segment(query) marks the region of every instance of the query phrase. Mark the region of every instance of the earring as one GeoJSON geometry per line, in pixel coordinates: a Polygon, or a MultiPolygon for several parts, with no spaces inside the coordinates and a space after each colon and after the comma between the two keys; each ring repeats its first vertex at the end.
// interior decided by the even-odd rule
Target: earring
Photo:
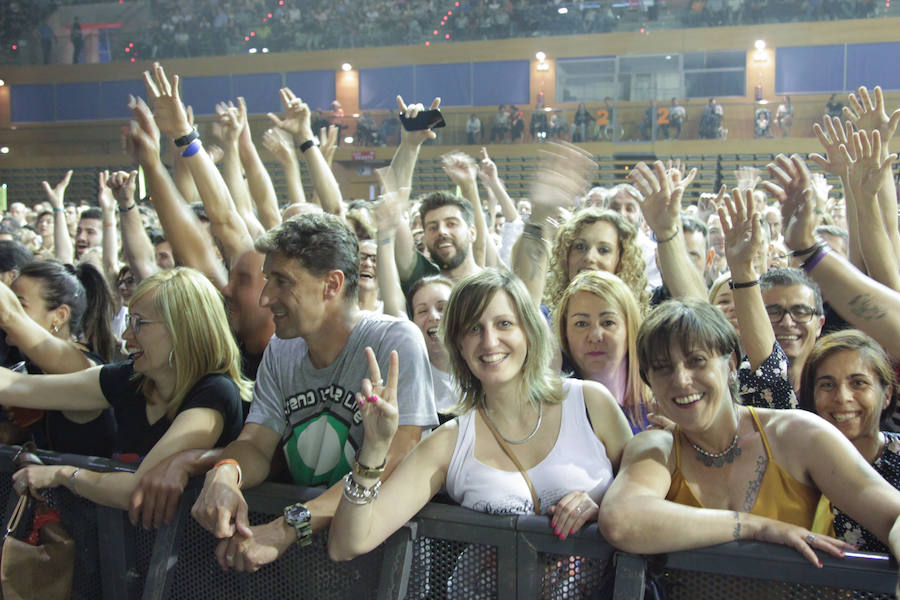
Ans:
{"type": "Polygon", "coordinates": [[[53,333],[56,334],[59,332],[59,326],[58,324],[54,324],[52,327],[53,333]]]}
{"type": "Polygon", "coordinates": [[[174,347],[170,352],[168,362],[170,367],[174,367],[175,358],[174,353],[174,347]]]}

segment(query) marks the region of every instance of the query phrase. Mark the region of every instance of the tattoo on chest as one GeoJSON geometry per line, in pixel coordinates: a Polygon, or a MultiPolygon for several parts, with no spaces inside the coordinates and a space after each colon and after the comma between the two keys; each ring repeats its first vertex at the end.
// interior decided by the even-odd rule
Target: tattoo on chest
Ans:
{"type": "Polygon", "coordinates": [[[849,301],[849,306],[854,314],[866,320],[874,320],[884,318],[886,313],[874,300],[869,294],[859,294],[849,301]]]}
{"type": "Polygon", "coordinates": [[[755,479],[750,482],[745,498],[743,506],[743,510],[746,512],[750,512],[757,498],[766,469],[768,460],[766,456],[760,456],[757,460],[755,471],[755,479]]]}

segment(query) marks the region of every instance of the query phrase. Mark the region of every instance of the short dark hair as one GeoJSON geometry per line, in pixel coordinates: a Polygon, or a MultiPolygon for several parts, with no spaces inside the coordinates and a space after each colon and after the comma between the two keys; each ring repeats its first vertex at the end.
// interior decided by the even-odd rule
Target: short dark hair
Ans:
{"type": "Polygon", "coordinates": [[[698,219],[689,215],[682,215],[681,219],[682,223],[682,229],[684,234],[693,233],[701,233],[704,239],[707,249],[709,249],[710,241],[708,227],[698,219]]]}
{"type": "Polygon", "coordinates": [[[19,242],[11,240],[0,240],[0,273],[12,271],[12,270],[21,271],[22,267],[33,260],[33,254],[29,249],[19,242]]]}
{"type": "Polygon", "coordinates": [[[154,247],[166,241],[166,238],[162,230],[158,228],[147,228],[147,234],[151,242],[154,247]]]}
{"type": "Polygon", "coordinates": [[[344,275],[344,296],[348,299],[356,299],[359,274],[359,250],[357,236],[344,220],[331,214],[318,213],[314,214],[303,214],[288,220],[270,230],[256,240],[254,245],[257,251],[266,254],[277,253],[298,261],[302,267],[314,275],[320,277],[332,270],[340,270],[344,275]]]}
{"type": "Polygon", "coordinates": [[[91,219],[102,220],[102,212],[100,208],[96,207],[90,207],[81,213],[79,220],[84,219],[91,219]]]}
{"type": "Polygon", "coordinates": [[[474,212],[471,204],[468,200],[447,191],[438,191],[427,195],[421,200],[419,211],[423,227],[425,226],[425,218],[428,212],[449,205],[457,207],[462,215],[463,219],[469,227],[474,224],[474,212]]]}
{"type": "Polygon", "coordinates": [[[824,234],[842,238],[845,242],[849,242],[849,235],[847,231],[835,225],[820,225],[815,228],[814,233],[816,235],[820,235],[824,234]]]}
{"type": "Polygon", "coordinates": [[[779,286],[793,286],[800,285],[805,286],[813,291],[815,304],[814,309],[818,315],[824,314],[823,302],[821,292],[818,285],[803,272],[801,269],[789,268],[783,268],[771,269],[760,277],[760,288],[763,293],[774,287],[779,286]]]}

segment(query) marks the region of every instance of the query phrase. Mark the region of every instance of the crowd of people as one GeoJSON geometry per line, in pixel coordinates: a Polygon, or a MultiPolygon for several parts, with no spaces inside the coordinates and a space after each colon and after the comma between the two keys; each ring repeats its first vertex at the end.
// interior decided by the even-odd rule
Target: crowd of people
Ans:
{"type": "MultiPolygon", "coordinates": [[[[206,476],[192,516],[218,539],[215,556],[223,568],[253,572],[327,527],[330,557],[343,561],[375,548],[443,489],[456,504],[487,514],[540,514],[561,540],[595,521],[610,544],[629,552],[660,553],[749,539],[791,546],[812,562],[853,549],[896,554],[900,551],[900,418],[893,358],[900,355],[900,240],[890,144],[900,113],[888,111],[880,88],[851,93],[846,111],[815,126],[824,151],[808,159],[841,179],[840,199],[832,199],[801,156],[777,156],[764,183],[754,169],[739,170],[737,183],[687,204],[683,195],[697,173],[678,162],[635,165],[626,184],[592,188],[597,169],[593,157],[572,144],[547,143],[528,198],[511,199],[485,147],[477,159],[456,151],[442,157],[449,190],[416,195],[412,176],[420,148],[435,132],[403,129],[390,167],[379,172],[381,194],[375,203],[344,199],[331,165],[336,135],[314,135],[312,110],[286,87],[279,92],[284,109],[262,139],[285,171],[289,198],[278,198],[249,130],[244,101],[217,106],[217,165],[179,96],[178,81],[157,64],[144,75],[148,99],[131,98],[125,148],[146,179],[150,199],[136,198],[136,171],[100,172],[97,205],[82,209],[65,199],[68,180],[43,183],[47,201],[36,206],[10,205],[0,230],[0,291],[2,440],[14,444],[30,438],[43,448],[136,461],[136,473],[98,473],[68,466],[30,466],[14,474],[14,489],[22,495],[62,486],[95,502],[129,510],[132,521],[153,528],[171,520],[188,477],[206,476]],[[325,489],[315,500],[286,506],[280,518],[251,526],[244,491],[269,479],[325,489]],[[299,161],[305,161],[314,195],[305,196],[299,161]],[[171,172],[161,160],[161,138],[174,156],[171,172]]],[[[399,111],[412,119],[426,107],[398,99],[399,111]]],[[[467,551],[459,561],[485,560],[467,551]]]]}
{"type": "MultiPolygon", "coordinates": [[[[863,18],[874,16],[878,8],[873,0],[806,0],[802,2],[783,2],[775,0],[725,0],[574,3],[570,6],[529,0],[479,0],[410,2],[297,0],[202,0],[188,4],[175,0],[154,0],[148,3],[152,21],[133,28],[125,26],[113,47],[112,59],[127,60],[136,57],[147,59],[244,54],[251,48],[273,52],[430,43],[629,31],[641,26],[694,27],[863,18]]],[[[43,22],[58,6],[80,3],[76,0],[9,3],[0,18],[0,40],[4,55],[13,62],[32,38],[36,48],[55,34],[43,22]]],[[[58,42],[70,38],[70,30],[55,33],[58,42]]]]}

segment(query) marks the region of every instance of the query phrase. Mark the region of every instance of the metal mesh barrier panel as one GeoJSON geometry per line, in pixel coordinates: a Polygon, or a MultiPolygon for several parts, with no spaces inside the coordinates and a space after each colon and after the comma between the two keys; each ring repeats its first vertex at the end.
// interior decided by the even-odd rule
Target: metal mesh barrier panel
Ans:
{"type": "MultiPolygon", "coordinates": [[[[170,598],[189,600],[200,598],[254,598],[271,600],[316,599],[362,599],[375,597],[381,561],[381,552],[377,550],[350,562],[336,563],[328,560],[325,531],[315,534],[312,545],[302,548],[295,545],[275,562],[264,566],[254,574],[239,574],[232,571],[223,571],[216,562],[214,552],[218,541],[192,519],[187,519],[179,550],[178,564],[170,598]]],[[[274,519],[274,515],[250,512],[251,525],[263,524],[274,519]]]]}
{"type": "Polygon", "coordinates": [[[412,562],[414,566],[410,576],[407,598],[411,600],[485,600],[497,598],[498,576],[496,548],[492,546],[431,538],[420,538],[414,542],[412,562]]]}
{"type": "Polygon", "coordinates": [[[75,560],[71,600],[95,600],[103,597],[101,574],[100,550],[98,540],[96,505],[91,502],[74,495],[63,487],[43,491],[49,505],[60,512],[63,527],[75,541],[75,560]]]}
{"type": "Polygon", "coordinates": [[[785,582],[771,581],[694,571],[667,569],[661,581],[671,600],[731,600],[738,598],[745,600],[851,600],[893,600],[893,595],[867,592],[855,590],[854,591],[785,582]]]}
{"type": "Polygon", "coordinates": [[[605,562],[597,559],[577,556],[567,556],[555,554],[539,553],[537,567],[542,572],[540,588],[537,597],[543,600],[570,600],[588,598],[599,585],[605,562]]]}

